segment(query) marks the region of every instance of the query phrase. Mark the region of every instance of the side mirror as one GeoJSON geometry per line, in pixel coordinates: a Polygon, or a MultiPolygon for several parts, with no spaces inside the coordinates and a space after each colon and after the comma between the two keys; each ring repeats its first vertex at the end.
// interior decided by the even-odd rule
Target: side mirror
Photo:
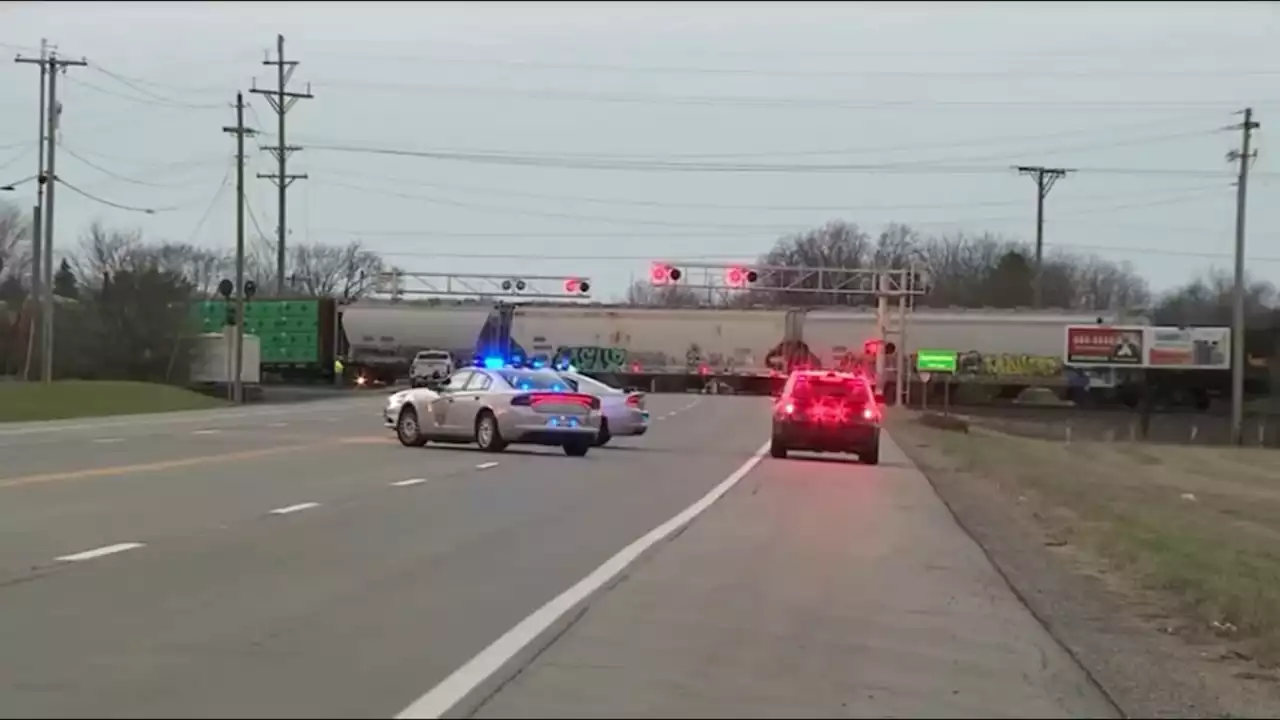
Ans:
{"type": "Polygon", "coordinates": [[[881,393],[878,392],[874,394],[874,400],[876,404],[881,405],[885,404],[885,396],[881,393]]]}

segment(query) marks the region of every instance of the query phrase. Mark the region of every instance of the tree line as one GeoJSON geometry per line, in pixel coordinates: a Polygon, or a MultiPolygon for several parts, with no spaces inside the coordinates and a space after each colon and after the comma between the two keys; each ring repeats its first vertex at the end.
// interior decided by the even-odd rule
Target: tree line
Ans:
{"type": "MultiPolygon", "coordinates": [[[[144,238],[140,231],[114,229],[95,223],[84,232],[75,251],[64,253],[52,280],[55,299],[54,374],[58,378],[119,379],[182,382],[187,371],[192,307],[195,302],[215,296],[220,280],[235,277],[234,255],[184,243],[144,238]]],[[[34,338],[40,310],[31,293],[31,227],[25,214],[12,205],[0,205],[0,377],[35,377],[41,362],[34,338]]],[[[344,245],[296,244],[287,249],[284,293],[290,296],[336,297],[344,301],[356,300],[372,291],[385,268],[381,256],[356,241],[344,245]]],[[[277,287],[275,245],[262,239],[246,249],[245,278],[256,282],[258,297],[272,297],[277,287]]]]}

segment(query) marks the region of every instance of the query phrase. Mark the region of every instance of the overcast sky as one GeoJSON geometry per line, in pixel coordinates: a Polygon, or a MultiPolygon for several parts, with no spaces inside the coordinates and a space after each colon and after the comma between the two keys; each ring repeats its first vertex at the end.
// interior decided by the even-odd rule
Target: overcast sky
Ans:
{"type": "MultiPolygon", "coordinates": [[[[1230,269],[1234,222],[1234,170],[1224,155],[1239,144],[1238,111],[1251,105],[1262,125],[1250,195],[1248,268],[1257,276],[1280,282],[1280,170],[1268,141],[1280,110],[1280,4],[1268,3],[145,3],[0,3],[0,50],[36,54],[41,37],[91,64],[59,78],[64,110],[57,174],[80,190],[117,205],[163,210],[151,215],[119,209],[58,189],[57,243],[70,248],[90,221],[141,229],[146,235],[230,249],[234,242],[234,195],[222,187],[231,170],[235,91],[275,84],[263,55],[284,33],[287,58],[301,61],[290,88],[314,92],[289,113],[289,142],[305,145],[289,169],[311,175],[290,190],[289,223],[293,240],[335,242],[358,238],[407,270],[590,275],[604,294],[617,294],[656,257],[752,260],[781,234],[843,217],[873,232],[896,220],[928,233],[992,231],[1029,239],[1034,233],[1034,185],[1007,166],[1026,163],[1077,168],[1048,196],[1046,242],[1131,262],[1160,290],[1214,266],[1230,269]],[[332,150],[323,147],[531,155],[543,167],[332,150]],[[635,161],[697,162],[718,172],[634,168],[635,161]]],[[[38,76],[34,65],[0,65],[0,184],[35,174],[38,76]]],[[[272,159],[254,148],[247,195],[262,231],[275,233],[275,188],[252,175],[274,170],[272,159]]],[[[275,133],[275,115],[260,96],[250,95],[249,124],[275,133]]],[[[34,185],[27,183],[6,198],[31,205],[34,185]]]]}

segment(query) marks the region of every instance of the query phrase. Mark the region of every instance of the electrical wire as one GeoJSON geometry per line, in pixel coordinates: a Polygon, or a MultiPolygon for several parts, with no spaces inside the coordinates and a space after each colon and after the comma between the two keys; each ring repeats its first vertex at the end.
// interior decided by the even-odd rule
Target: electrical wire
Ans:
{"type": "Polygon", "coordinates": [[[140,180],[123,175],[103,167],[83,157],[63,143],[58,143],[60,149],[80,162],[95,170],[115,179],[128,183],[143,186],[159,188],[170,188],[175,186],[171,183],[157,183],[140,180]]]}
{"type": "MultiPolygon", "coordinates": [[[[658,255],[604,255],[598,254],[538,255],[510,253],[468,253],[393,251],[373,250],[380,255],[390,257],[404,257],[430,259],[515,260],[530,262],[592,261],[651,262],[658,259],[658,255]]],[[[1061,243],[1045,243],[1046,247],[1080,251],[1127,253],[1135,254],[1208,259],[1231,258],[1233,254],[1225,252],[1218,253],[1170,250],[1166,248],[1108,246],[1099,245],[1061,243]]],[[[685,261],[716,261],[739,262],[747,261],[751,254],[662,254],[661,259],[674,262],[685,261]]],[[[1280,257],[1249,256],[1248,261],[1255,262],[1280,263],[1280,257]]],[[[767,250],[756,254],[766,254],[767,250]]]]}
{"type": "Polygon", "coordinates": [[[144,88],[132,80],[111,71],[98,64],[88,66],[93,70],[114,80],[119,83],[156,102],[177,106],[183,106],[195,109],[224,109],[228,103],[212,103],[196,104],[187,102],[158,94],[144,88]]]}
{"type": "Polygon", "coordinates": [[[1014,100],[933,100],[911,99],[860,101],[834,98],[762,96],[649,94],[588,91],[402,83],[364,80],[321,80],[311,82],[317,87],[354,88],[435,94],[510,96],[534,99],[629,104],[685,106],[732,106],[766,108],[808,108],[853,109],[911,108],[986,109],[1100,110],[1111,112],[1120,109],[1157,109],[1214,108],[1226,110],[1251,104],[1255,106],[1276,104],[1280,99],[1272,98],[1250,100],[1237,98],[1210,100],[1074,100],[1052,101],[1014,100]]]}
{"type": "MultiPolygon", "coordinates": [[[[759,223],[719,223],[677,222],[640,218],[564,213],[514,208],[484,203],[473,203],[454,200],[433,195],[418,195],[312,178],[312,182],[321,186],[332,186],[349,190],[467,209],[479,210],[488,213],[616,224],[683,229],[699,229],[772,231],[782,233],[793,232],[798,229],[793,225],[771,225],[759,223]]],[[[1095,213],[1134,208],[1184,203],[1196,197],[1207,197],[1203,188],[1193,193],[1187,192],[1143,202],[1108,204],[1086,207],[1088,212],[1095,213]]],[[[991,218],[960,218],[965,222],[1000,222],[1022,220],[1023,216],[1006,216],[991,218]]]]}
{"type": "MultiPolygon", "coordinates": [[[[807,212],[846,212],[851,211],[949,209],[980,207],[1012,207],[1026,205],[1024,200],[983,201],[950,203],[855,205],[790,205],[694,203],[659,201],[630,198],[607,198],[595,196],[548,194],[453,183],[445,184],[381,175],[370,175],[343,170],[329,170],[335,174],[351,178],[392,183],[398,186],[413,186],[437,190],[560,202],[576,202],[611,206],[706,210],[807,212]]],[[[1171,190],[1205,191],[1223,187],[1216,184],[1195,186],[1184,188],[1163,188],[1162,193],[1171,190]]],[[[1090,199],[1111,199],[1118,195],[1113,192],[1100,195],[1072,197],[1067,200],[1090,199]]],[[[1139,195],[1150,195],[1152,191],[1141,191],[1139,195]]],[[[311,165],[310,169],[313,173],[317,168],[311,165]]],[[[322,184],[328,181],[319,179],[322,184]]]]}
{"type": "Polygon", "coordinates": [[[231,177],[233,166],[228,165],[223,177],[215,191],[214,195],[206,209],[199,219],[191,232],[188,244],[193,245],[208,219],[227,188],[231,177]]]}
{"type": "Polygon", "coordinates": [[[1176,77],[1271,77],[1280,75],[1280,71],[1253,67],[1234,69],[1135,70],[1130,67],[1123,68],[1061,69],[1031,69],[1027,68],[970,70],[961,69],[923,70],[884,69],[860,70],[798,69],[686,66],[648,66],[495,58],[464,58],[439,55],[400,55],[393,58],[401,61],[470,66],[493,66],[509,68],[552,70],[575,70],[632,74],[742,76],[763,77],[842,78],[887,77],[897,78],[918,77],[943,79],[957,77],[992,77],[1003,78],[1026,77],[1139,77],[1143,78],[1176,77]]]}
{"type": "Polygon", "coordinates": [[[192,202],[188,202],[157,208],[149,208],[126,205],[102,198],[86,191],[66,181],[60,177],[55,177],[55,181],[91,201],[121,210],[151,215],[178,210],[190,206],[192,202]]]}
{"type": "MultiPolygon", "coordinates": [[[[814,173],[896,173],[938,175],[1009,174],[1013,169],[1008,166],[979,166],[949,165],[927,161],[887,163],[825,163],[821,164],[701,163],[649,161],[595,160],[584,156],[544,155],[489,152],[427,151],[348,145],[309,144],[307,150],[314,151],[405,157],[495,165],[563,169],[650,172],[755,173],[791,174],[814,173]]],[[[1073,170],[1097,174],[1140,175],[1174,175],[1208,177],[1229,177],[1227,169],[1206,170],[1155,168],[1090,167],[1073,170]]]]}
{"type": "Polygon", "coordinates": [[[24,147],[15,154],[6,160],[0,163],[0,170],[3,170],[15,164],[26,157],[34,148],[34,143],[27,142],[29,143],[24,143],[24,147]]]}

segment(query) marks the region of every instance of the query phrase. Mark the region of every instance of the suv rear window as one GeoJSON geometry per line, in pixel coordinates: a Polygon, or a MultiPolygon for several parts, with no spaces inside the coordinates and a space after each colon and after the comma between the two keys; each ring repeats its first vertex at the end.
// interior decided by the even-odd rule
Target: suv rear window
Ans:
{"type": "Polygon", "coordinates": [[[800,400],[832,398],[844,400],[856,404],[869,404],[873,399],[865,382],[844,377],[829,377],[817,375],[801,375],[796,377],[791,395],[800,400]]]}
{"type": "Polygon", "coordinates": [[[429,352],[420,352],[417,356],[417,360],[428,361],[446,361],[450,359],[450,355],[448,353],[440,351],[433,351],[429,352]]]}

